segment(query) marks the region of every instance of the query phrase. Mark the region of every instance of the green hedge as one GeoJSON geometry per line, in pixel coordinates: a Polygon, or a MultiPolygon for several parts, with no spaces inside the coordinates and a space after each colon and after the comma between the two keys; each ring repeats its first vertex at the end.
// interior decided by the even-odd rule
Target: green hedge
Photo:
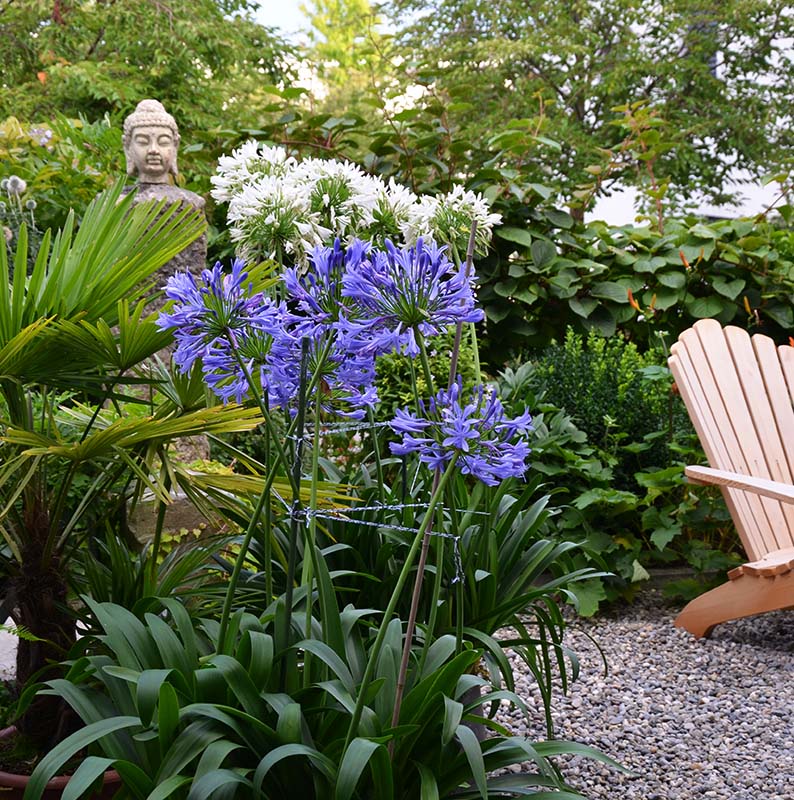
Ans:
{"type": "Polygon", "coordinates": [[[792,234],[765,221],[727,220],[707,224],[692,218],[668,221],[664,234],[644,226],[611,227],[600,221],[578,226],[565,212],[540,208],[518,209],[510,207],[505,225],[497,230],[491,254],[477,265],[482,287],[479,295],[488,315],[484,343],[488,362],[497,367],[512,356],[562,340],[568,327],[579,332],[594,330],[607,337],[621,331],[644,349],[659,343],[659,337],[669,343],[697,320],[708,317],[772,336],[778,342],[786,342],[794,326],[794,252],[792,234]]]}

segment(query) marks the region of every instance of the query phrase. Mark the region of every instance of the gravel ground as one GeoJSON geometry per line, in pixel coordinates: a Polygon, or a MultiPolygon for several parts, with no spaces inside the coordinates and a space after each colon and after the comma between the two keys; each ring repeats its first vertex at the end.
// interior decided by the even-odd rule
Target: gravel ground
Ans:
{"type": "MultiPolygon", "coordinates": [[[[658,591],[650,590],[633,604],[592,621],[577,621],[570,627],[566,640],[581,660],[581,675],[565,697],[560,693],[554,700],[556,736],[594,746],[633,771],[628,777],[600,763],[572,757],[562,769],[568,781],[588,798],[618,800],[689,800],[693,798],[718,798],[722,800],[794,800],[794,612],[779,612],[719,625],[710,639],[697,640],[672,624],[678,609],[668,606],[658,591]],[[595,637],[609,664],[606,676],[601,658],[586,634],[595,637]]],[[[530,727],[515,712],[500,717],[515,733],[545,739],[545,729],[530,727]]],[[[539,707],[530,682],[525,679],[517,685],[518,693],[539,707]]]]}

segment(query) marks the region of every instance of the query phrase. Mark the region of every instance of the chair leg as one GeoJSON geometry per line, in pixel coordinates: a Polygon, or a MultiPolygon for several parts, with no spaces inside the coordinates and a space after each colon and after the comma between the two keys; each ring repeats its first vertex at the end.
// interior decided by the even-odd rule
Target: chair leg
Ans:
{"type": "Polygon", "coordinates": [[[771,577],[758,577],[750,575],[742,575],[694,599],[684,608],[675,621],[676,626],[685,628],[697,638],[708,637],[716,625],[726,621],[794,606],[794,571],[771,577]]]}

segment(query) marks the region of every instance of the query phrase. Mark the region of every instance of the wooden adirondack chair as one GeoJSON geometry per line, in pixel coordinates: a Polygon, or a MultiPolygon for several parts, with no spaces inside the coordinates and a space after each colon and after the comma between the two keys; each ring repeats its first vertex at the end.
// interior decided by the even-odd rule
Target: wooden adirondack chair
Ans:
{"type": "Polygon", "coordinates": [[[729,581],[688,603],[675,622],[698,637],[706,636],[721,622],[773,610],[794,607],[794,367],[794,346],[776,346],[770,338],[756,333],[751,339],[747,331],[706,319],[697,322],[672,346],[669,365],[711,467],[691,466],[684,471],[691,482],[719,485],[750,561],[728,573],[729,581]]]}

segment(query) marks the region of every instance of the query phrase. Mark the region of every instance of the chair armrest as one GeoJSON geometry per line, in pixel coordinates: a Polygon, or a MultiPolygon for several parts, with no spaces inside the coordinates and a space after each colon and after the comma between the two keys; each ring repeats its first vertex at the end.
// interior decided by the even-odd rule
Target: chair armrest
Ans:
{"type": "Polygon", "coordinates": [[[686,476],[692,483],[723,486],[742,490],[788,503],[794,503],[794,485],[727,471],[719,470],[704,466],[687,466],[684,471],[686,476]]]}

